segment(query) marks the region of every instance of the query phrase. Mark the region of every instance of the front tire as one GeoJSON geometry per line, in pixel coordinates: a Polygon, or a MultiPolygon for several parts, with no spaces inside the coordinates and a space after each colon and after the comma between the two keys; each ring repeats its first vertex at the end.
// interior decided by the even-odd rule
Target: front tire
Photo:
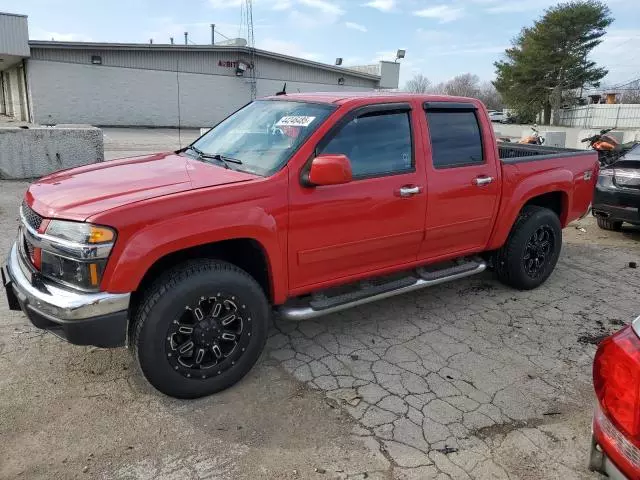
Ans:
{"type": "Polygon", "coordinates": [[[546,281],[553,271],[557,263],[561,251],[562,241],[562,230],[558,216],[551,210],[537,206],[526,206],[519,215],[504,246],[498,251],[496,261],[496,270],[499,280],[505,284],[521,290],[528,290],[536,288],[546,281]]]}
{"type": "Polygon", "coordinates": [[[269,315],[268,301],[262,288],[249,274],[229,263],[207,259],[199,259],[176,266],[160,276],[145,293],[136,315],[131,343],[140,368],[147,380],[162,393],[177,398],[196,398],[209,395],[228,388],[244,377],[254,365],[263,350],[267,335],[269,315]]]}
{"type": "Polygon", "coordinates": [[[598,227],[604,230],[620,231],[622,227],[623,221],[613,221],[607,218],[600,216],[596,216],[598,227]]]}

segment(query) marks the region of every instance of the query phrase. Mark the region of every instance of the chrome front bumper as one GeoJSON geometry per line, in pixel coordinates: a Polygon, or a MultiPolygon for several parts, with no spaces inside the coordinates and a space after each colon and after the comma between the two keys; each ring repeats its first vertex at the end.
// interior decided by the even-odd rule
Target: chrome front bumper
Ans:
{"type": "Polygon", "coordinates": [[[85,320],[127,311],[130,299],[130,294],[116,294],[103,292],[91,293],[81,292],[63,288],[50,281],[38,276],[31,279],[26,276],[30,274],[28,266],[24,265],[19,252],[17,244],[14,244],[9,255],[6,268],[10,288],[12,288],[23,310],[29,315],[29,311],[56,323],[64,323],[77,320],[85,320]]]}

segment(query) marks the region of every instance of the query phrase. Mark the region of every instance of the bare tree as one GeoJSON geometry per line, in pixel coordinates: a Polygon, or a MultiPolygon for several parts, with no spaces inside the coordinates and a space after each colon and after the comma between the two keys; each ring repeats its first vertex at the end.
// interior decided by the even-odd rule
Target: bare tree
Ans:
{"type": "Polygon", "coordinates": [[[488,109],[495,110],[501,110],[504,108],[504,104],[502,98],[500,94],[495,87],[491,82],[485,82],[480,85],[479,89],[478,98],[486,105],[488,109]]]}
{"type": "Polygon", "coordinates": [[[620,103],[627,104],[640,104],[640,79],[626,85],[620,96],[620,103]]]}
{"type": "Polygon", "coordinates": [[[455,77],[446,83],[444,89],[445,93],[449,95],[471,97],[477,97],[480,91],[479,84],[479,76],[467,73],[455,77]]]}
{"type": "Polygon", "coordinates": [[[431,83],[426,76],[421,74],[417,74],[410,80],[406,84],[404,90],[411,93],[425,93],[429,92],[431,87],[431,83]]]}

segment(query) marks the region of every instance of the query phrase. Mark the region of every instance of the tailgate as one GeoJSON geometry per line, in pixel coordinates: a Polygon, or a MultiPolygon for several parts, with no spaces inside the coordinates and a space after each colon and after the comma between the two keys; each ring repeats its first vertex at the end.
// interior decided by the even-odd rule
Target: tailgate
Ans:
{"type": "Polygon", "coordinates": [[[575,163],[577,167],[574,171],[575,172],[574,181],[574,196],[569,217],[570,221],[583,215],[587,212],[593,201],[594,190],[596,185],[599,171],[599,165],[597,153],[594,150],[593,155],[581,155],[575,158],[575,163]]]}

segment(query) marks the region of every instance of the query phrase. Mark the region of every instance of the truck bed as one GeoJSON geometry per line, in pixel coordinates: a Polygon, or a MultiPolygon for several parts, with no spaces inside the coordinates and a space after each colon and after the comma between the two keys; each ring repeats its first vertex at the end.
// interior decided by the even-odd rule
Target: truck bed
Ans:
{"type": "Polygon", "coordinates": [[[500,160],[504,163],[514,163],[527,162],[550,159],[554,158],[571,157],[582,155],[593,155],[593,151],[556,147],[513,143],[506,142],[498,144],[498,151],[500,160]]]}

